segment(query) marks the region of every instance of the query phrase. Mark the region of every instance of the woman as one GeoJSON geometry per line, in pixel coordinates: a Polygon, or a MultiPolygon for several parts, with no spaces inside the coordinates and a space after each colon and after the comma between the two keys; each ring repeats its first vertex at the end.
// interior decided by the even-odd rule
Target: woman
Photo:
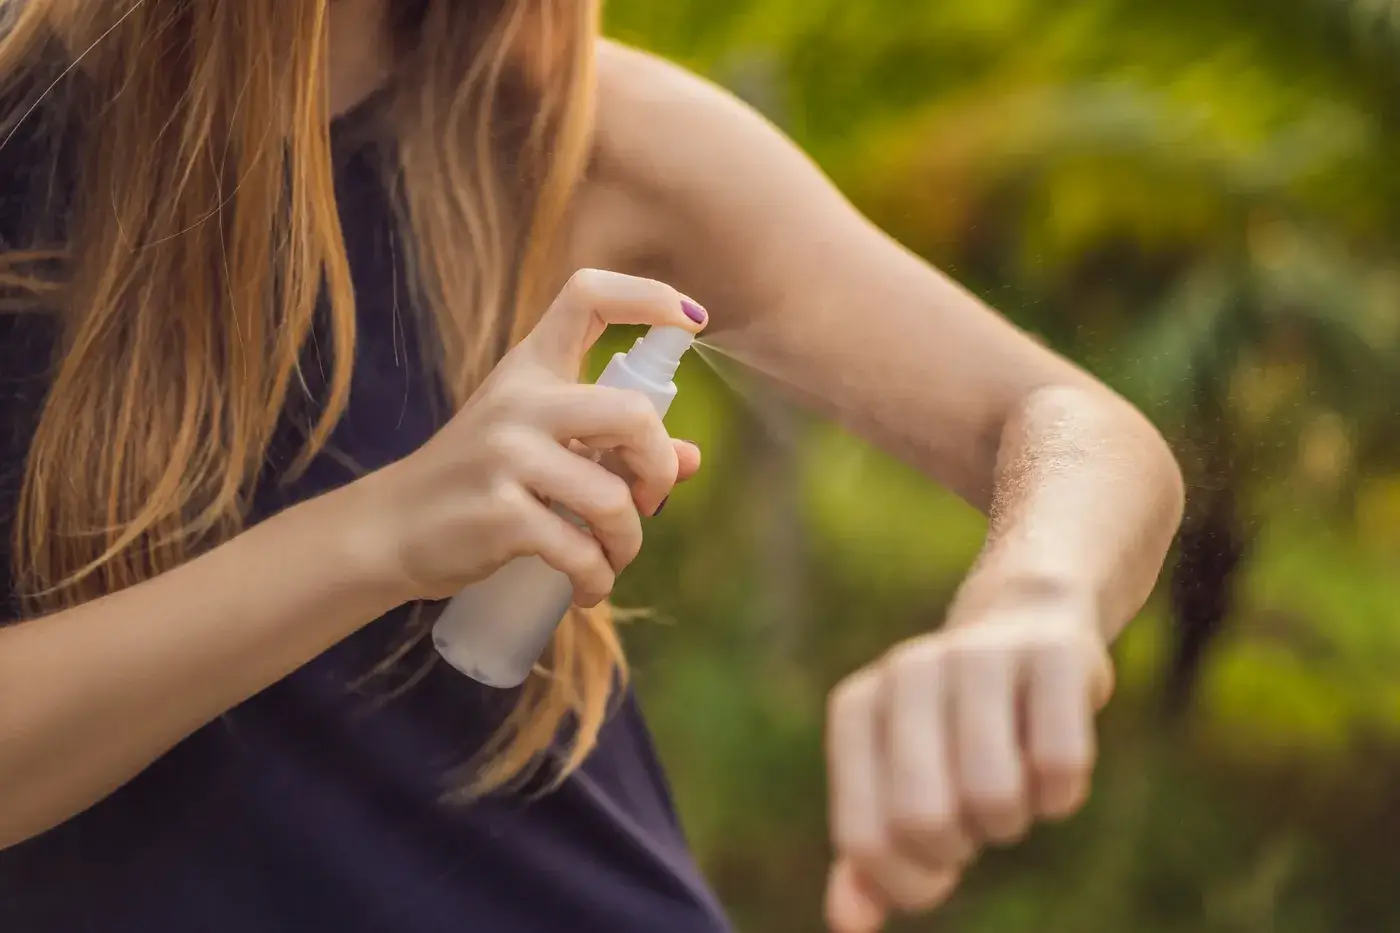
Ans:
{"type": "Polygon", "coordinates": [[[429,606],[521,554],[538,554],[572,578],[579,607],[600,606],[640,545],[642,524],[700,457],[627,394],[573,383],[582,355],[607,323],[702,325],[801,394],[989,512],[991,534],[943,629],[893,649],[835,691],[829,716],[834,858],[826,909],[835,930],[874,931],[892,913],[934,907],[981,846],[1017,840],[1034,820],[1071,814],[1087,793],[1095,708],[1110,686],[1105,646],[1147,597],[1180,515],[1180,475],[1156,431],[1104,387],[1029,339],[864,222],[786,140],[726,94],[658,60],[599,41],[597,4],[580,0],[8,0],[0,65],[9,113],[3,157],[5,407],[14,625],[0,629],[0,922],[21,931],[719,931],[727,925],[688,857],[642,720],[622,682],[623,656],[605,610],[572,611],[537,675],[518,693],[485,691],[439,663],[421,637],[429,606]],[[637,474],[630,486],[575,453],[579,445],[620,448],[637,474]],[[587,520],[591,535],[558,519],[540,500],[559,500],[587,520]]]}

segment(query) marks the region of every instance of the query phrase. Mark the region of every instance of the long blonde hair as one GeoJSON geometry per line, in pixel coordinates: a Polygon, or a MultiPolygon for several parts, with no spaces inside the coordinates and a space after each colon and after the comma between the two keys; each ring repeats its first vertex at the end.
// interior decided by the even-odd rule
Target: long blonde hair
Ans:
{"type": "MultiPolygon", "coordinates": [[[[0,130],[3,140],[23,118],[83,129],[62,242],[21,244],[0,258],[0,286],[62,315],[61,348],[27,461],[14,532],[15,578],[28,615],[70,607],[162,573],[240,532],[273,434],[300,382],[299,367],[324,292],[334,364],[297,468],[321,451],[347,403],[355,340],[354,297],[334,192],[326,64],[328,0],[0,0],[0,84],[8,95],[36,91],[0,130]],[[43,69],[58,60],[53,82],[43,69]]],[[[439,375],[451,398],[461,405],[508,345],[531,327],[543,303],[552,243],[590,154],[598,0],[404,0],[395,5],[401,57],[387,112],[397,161],[389,183],[399,203],[419,305],[431,320],[439,375]]],[[[562,771],[575,769],[593,747],[625,663],[608,613],[574,612],[477,771],[475,790],[489,790],[520,776],[566,728],[572,740],[562,771]]]]}

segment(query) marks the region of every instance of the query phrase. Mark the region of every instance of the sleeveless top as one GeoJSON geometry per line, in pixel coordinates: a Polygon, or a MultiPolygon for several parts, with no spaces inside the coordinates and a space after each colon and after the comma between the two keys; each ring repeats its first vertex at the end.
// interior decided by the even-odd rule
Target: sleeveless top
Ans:
{"type": "MultiPolygon", "coordinates": [[[[465,806],[442,802],[464,766],[509,710],[515,695],[478,686],[441,662],[403,692],[350,688],[402,643],[409,608],[383,617],[183,741],[115,793],[46,833],[0,852],[0,930],[33,933],[538,933],[569,930],[605,933],[721,933],[730,927],[690,857],[654,747],[633,695],[623,694],[587,763],[553,792],[501,793],[465,806]]],[[[251,522],[352,480],[345,460],[371,470],[411,453],[440,428],[442,408],[421,372],[412,326],[393,244],[393,218],[372,147],[357,144],[344,123],[336,123],[337,192],[359,311],[360,336],[349,407],[330,443],[344,458],[321,455],[296,482],[278,485],[277,467],[290,459],[274,453],[251,522]]],[[[23,463],[46,386],[54,326],[44,315],[0,315],[0,539],[8,543],[23,463]]],[[[53,166],[18,137],[0,151],[0,239],[37,220],[29,194],[53,166]]],[[[425,638],[397,667],[409,672],[432,660],[431,640],[425,638]]],[[[0,550],[0,582],[14,604],[7,543],[0,550]]]]}

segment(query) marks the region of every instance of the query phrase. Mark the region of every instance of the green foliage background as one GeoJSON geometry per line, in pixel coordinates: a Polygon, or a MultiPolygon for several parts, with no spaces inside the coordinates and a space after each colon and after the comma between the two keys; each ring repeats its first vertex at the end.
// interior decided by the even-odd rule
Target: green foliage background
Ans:
{"type": "MultiPolygon", "coordinates": [[[[1194,550],[1207,555],[1225,530],[1239,535],[1245,559],[1208,582],[1235,597],[1175,714],[1161,700],[1190,611],[1163,590],[1120,643],[1121,693],[1105,717],[1096,795],[1084,816],[984,861],[949,908],[908,928],[980,933],[1364,933],[1400,930],[1400,849],[1391,842],[1400,824],[1400,312],[1400,4],[1393,0],[667,0],[611,0],[610,33],[678,60],[736,90],[794,135],[871,218],[1143,406],[1174,440],[1193,483],[1194,550]]],[[[745,931],[817,931],[827,855],[820,728],[826,690],[897,639],[935,627],[984,530],[980,516],[867,446],[773,406],[762,390],[689,363],[672,430],[705,446],[708,468],[649,530],[648,548],[624,581],[623,602],[656,607],[661,616],[629,631],[639,683],[700,859],[745,931]]]]}

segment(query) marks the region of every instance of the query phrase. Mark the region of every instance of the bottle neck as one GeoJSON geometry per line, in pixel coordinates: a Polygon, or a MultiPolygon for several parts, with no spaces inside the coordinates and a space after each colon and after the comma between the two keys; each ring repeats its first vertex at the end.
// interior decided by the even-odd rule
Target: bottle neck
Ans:
{"type": "Polygon", "coordinates": [[[645,344],[645,338],[639,338],[632,349],[624,357],[626,366],[637,376],[659,386],[665,386],[671,383],[678,370],[680,361],[659,353],[650,352],[651,348],[645,344]]]}
{"type": "Polygon", "coordinates": [[[627,352],[627,362],[632,370],[650,381],[666,385],[674,379],[681,364],[681,359],[695,342],[695,335],[684,329],[661,324],[648,330],[627,352]]]}

